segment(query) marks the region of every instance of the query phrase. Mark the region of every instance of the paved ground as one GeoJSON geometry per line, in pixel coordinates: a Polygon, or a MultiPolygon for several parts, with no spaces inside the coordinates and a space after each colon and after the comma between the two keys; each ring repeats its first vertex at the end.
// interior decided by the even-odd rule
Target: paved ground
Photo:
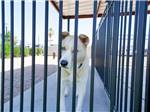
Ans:
{"type": "MultiPolygon", "coordinates": [[[[20,58],[14,58],[14,97],[18,95],[19,95],[20,91],[20,85],[21,69],[20,70],[21,63],[20,58]]],[[[24,76],[24,90],[26,90],[30,88],[31,86],[31,67],[32,57],[25,57],[25,61],[24,76]]],[[[44,57],[42,56],[38,56],[36,57],[35,74],[35,83],[37,83],[42,80],[43,80],[44,74],[44,57]]],[[[5,59],[5,96],[4,94],[5,98],[4,99],[6,103],[9,99],[10,89],[10,59],[5,59]]],[[[53,60],[52,57],[48,57],[48,75],[50,75],[55,72],[56,72],[57,68],[56,64],[57,62],[57,58],[53,60]]]]}
{"type": "MultiPolygon", "coordinates": [[[[109,101],[104,89],[102,81],[101,82],[100,78],[96,72],[95,77],[94,95],[94,112],[109,112],[109,101]]],[[[47,100],[47,111],[50,112],[55,112],[56,110],[56,96],[57,78],[57,73],[53,73],[55,74],[49,76],[48,79],[48,83],[47,100]]],[[[35,87],[35,111],[37,112],[41,112],[42,110],[43,92],[43,81],[42,81],[38,83],[37,83],[35,87]]],[[[30,105],[31,91],[29,88],[28,90],[24,92],[24,111],[26,112],[30,111],[30,105]]],[[[83,112],[88,112],[89,110],[89,99],[90,83],[90,79],[89,77],[87,88],[86,95],[84,99],[83,108],[83,112]]],[[[14,98],[14,111],[17,112],[19,109],[20,96],[18,96],[14,98]]],[[[70,96],[66,98],[66,102],[67,112],[70,112],[71,110],[71,93],[70,96]]],[[[9,111],[9,102],[8,102],[6,103],[5,104],[5,112],[9,111]]]]}

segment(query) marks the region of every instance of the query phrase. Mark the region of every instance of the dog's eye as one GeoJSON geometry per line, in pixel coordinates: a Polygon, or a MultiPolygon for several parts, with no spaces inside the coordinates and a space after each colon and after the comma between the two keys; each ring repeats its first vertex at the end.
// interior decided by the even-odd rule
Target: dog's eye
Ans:
{"type": "Polygon", "coordinates": [[[64,47],[62,47],[61,50],[66,50],[66,48],[64,47]]]}

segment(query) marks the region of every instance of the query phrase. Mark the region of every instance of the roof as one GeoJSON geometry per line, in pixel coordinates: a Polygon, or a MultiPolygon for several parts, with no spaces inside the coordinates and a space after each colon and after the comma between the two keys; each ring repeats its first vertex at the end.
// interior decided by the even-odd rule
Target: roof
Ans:
{"type": "MultiPolygon", "coordinates": [[[[79,13],[78,18],[92,18],[93,16],[93,0],[79,0],[79,13]]],[[[63,0],[63,18],[66,19],[68,18],[73,19],[75,16],[75,0],[63,0]]],[[[107,0],[97,0],[97,16],[100,17],[102,16],[108,3],[108,2],[105,1],[107,0]]],[[[50,0],[51,3],[58,12],[59,12],[59,0],[50,0]]],[[[132,12],[133,10],[132,14],[135,14],[135,1],[137,0],[133,0],[133,7],[132,12]]],[[[150,7],[148,6],[148,12],[150,15],[150,7]]],[[[148,4],[149,6],[150,5],[150,1],[148,0],[148,4]]],[[[127,14],[129,14],[129,7],[128,9],[127,14]]],[[[127,5],[129,6],[129,4],[127,5]]]]}
{"type": "MultiPolygon", "coordinates": [[[[93,17],[93,0],[80,0],[79,3],[79,13],[78,17],[81,18],[89,18],[93,17]]],[[[63,18],[65,19],[69,18],[71,19],[75,17],[75,0],[63,0],[63,18]]],[[[97,1],[97,6],[98,8],[97,13],[98,11],[98,16],[102,16],[103,13],[107,4],[108,3],[104,1],[106,0],[100,0],[102,1],[97,1]]],[[[50,0],[51,3],[55,8],[59,13],[59,0],[50,0]]]]}

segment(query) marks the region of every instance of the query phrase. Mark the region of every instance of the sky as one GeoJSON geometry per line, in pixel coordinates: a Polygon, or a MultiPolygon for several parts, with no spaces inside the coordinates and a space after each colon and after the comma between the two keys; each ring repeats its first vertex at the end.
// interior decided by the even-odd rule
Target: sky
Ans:
{"type": "MultiPolygon", "coordinates": [[[[43,44],[44,42],[44,33],[45,9],[45,4],[44,0],[37,0],[36,5],[36,44],[43,44]]],[[[32,1],[30,0],[26,0],[25,3],[25,45],[32,44],[32,1]]],[[[14,34],[17,38],[18,42],[20,41],[21,37],[21,4],[20,0],[14,0],[14,34]]],[[[49,5],[49,28],[52,28],[54,32],[53,39],[54,37],[54,43],[57,43],[58,39],[58,27],[59,27],[58,23],[59,17],[58,13],[55,9],[50,3],[49,5]]],[[[92,32],[92,19],[79,19],[78,32],[78,34],[85,34],[89,36],[91,40],[92,32]]],[[[10,31],[10,4],[9,0],[5,0],[5,21],[8,31],[10,31]]],[[[74,19],[70,20],[70,33],[73,34],[74,34],[74,19]]],[[[67,31],[67,20],[63,20],[63,31],[67,31]]],[[[0,27],[1,25],[1,8],[0,9],[0,27]]],[[[1,33],[1,26],[0,28],[0,35],[1,33]]],[[[0,1],[0,5],[1,7],[1,2],[0,1]]],[[[98,20],[99,22],[99,19],[98,20]]],[[[91,41],[90,42],[91,44],[91,41]]]]}

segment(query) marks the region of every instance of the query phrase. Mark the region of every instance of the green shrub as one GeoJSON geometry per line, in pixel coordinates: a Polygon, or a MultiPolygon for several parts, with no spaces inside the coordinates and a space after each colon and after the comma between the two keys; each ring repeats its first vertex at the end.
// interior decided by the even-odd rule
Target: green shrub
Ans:
{"type": "Polygon", "coordinates": [[[6,41],[5,44],[5,57],[8,58],[10,57],[10,42],[6,41]]]}
{"type": "Polygon", "coordinates": [[[43,49],[41,48],[36,48],[36,55],[38,55],[38,56],[42,54],[43,53],[43,49]]]}
{"type": "Polygon", "coordinates": [[[26,47],[24,49],[24,56],[29,56],[29,49],[30,48],[26,47]]]}
{"type": "MultiPolygon", "coordinates": [[[[6,41],[5,44],[5,58],[9,58],[10,56],[10,42],[6,41]]],[[[1,58],[2,49],[1,45],[2,46],[0,43],[0,56],[1,58]]]]}
{"type": "Polygon", "coordinates": [[[20,57],[21,56],[20,47],[18,46],[17,45],[14,49],[14,57],[20,57]]]}
{"type": "Polygon", "coordinates": [[[29,55],[32,55],[32,48],[29,48],[29,55]]]}
{"type": "MultiPolygon", "coordinates": [[[[35,48],[35,55],[39,55],[38,56],[42,54],[43,54],[43,49],[41,48],[35,48]]],[[[32,48],[29,48],[29,55],[32,55],[32,48]]]]}

